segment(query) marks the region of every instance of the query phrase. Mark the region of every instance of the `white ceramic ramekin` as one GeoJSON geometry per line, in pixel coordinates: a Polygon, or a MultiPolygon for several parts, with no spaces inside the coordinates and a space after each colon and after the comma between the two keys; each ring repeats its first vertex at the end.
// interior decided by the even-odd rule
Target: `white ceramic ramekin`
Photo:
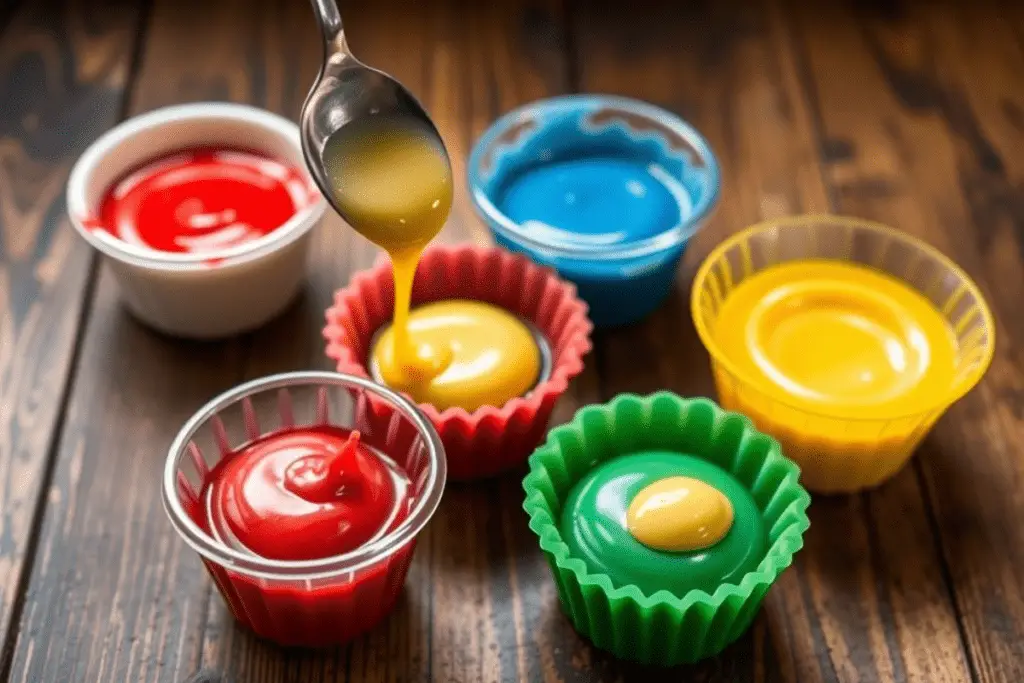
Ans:
{"type": "Polygon", "coordinates": [[[95,217],[105,191],[128,172],[154,158],[183,149],[207,146],[220,146],[247,149],[305,168],[297,126],[284,118],[254,107],[224,103],[198,103],[163,108],[125,121],[96,140],[76,162],[67,185],[68,214],[77,232],[104,257],[117,279],[125,307],[141,321],[162,332],[176,336],[203,339],[222,337],[253,329],[280,313],[297,294],[306,276],[306,263],[312,228],[320,222],[327,204],[322,198],[299,212],[281,227],[255,241],[224,250],[197,255],[164,253],[129,244],[94,226],[95,217]]]}

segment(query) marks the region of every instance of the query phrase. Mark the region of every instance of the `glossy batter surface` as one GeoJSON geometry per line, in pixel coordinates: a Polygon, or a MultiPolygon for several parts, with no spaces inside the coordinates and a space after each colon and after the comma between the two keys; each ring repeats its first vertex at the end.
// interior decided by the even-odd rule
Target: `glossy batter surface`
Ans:
{"type": "Polygon", "coordinates": [[[101,204],[99,227],[125,242],[163,252],[205,254],[257,240],[283,225],[301,209],[309,205],[315,196],[304,176],[298,169],[271,158],[246,151],[219,149],[194,149],[180,152],[153,160],[121,179],[108,189],[101,204]]]}
{"type": "Polygon", "coordinates": [[[938,310],[925,297],[897,279],[867,267],[836,261],[815,260],[782,264],[760,271],[737,286],[724,300],[713,332],[725,355],[759,382],[770,395],[847,417],[874,417],[889,414],[909,414],[932,405],[936,396],[947,392],[955,379],[956,343],[952,330],[938,310]]]}
{"type": "Polygon", "coordinates": [[[636,585],[648,596],[665,589],[680,597],[694,588],[712,593],[720,584],[739,582],[745,574],[757,567],[767,550],[767,537],[761,513],[748,491],[731,475],[715,465],[695,456],[668,451],[644,451],[614,458],[596,466],[572,490],[561,512],[560,529],[572,555],[583,560],[591,572],[608,574],[615,586],[636,585]],[[638,541],[629,531],[629,507],[646,488],[672,478],[687,478],[703,483],[726,498],[733,513],[733,519],[725,534],[710,546],[688,551],[663,550],[638,541]]]}
{"type": "Polygon", "coordinates": [[[395,286],[394,336],[392,340],[394,361],[413,376],[430,377],[443,371],[447,358],[433,356],[430,349],[417,346],[409,337],[408,322],[413,279],[422,250],[441,230],[451,208],[453,193],[452,172],[444,150],[438,145],[431,132],[416,121],[383,117],[371,117],[342,127],[327,141],[324,151],[325,167],[334,191],[334,198],[355,230],[389,253],[393,265],[395,286]]]}
{"type": "Polygon", "coordinates": [[[427,403],[441,409],[457,406],[472,411],[484,405],[501,406],[512,398],[523,395],[536,384],[541,368],[541,354],[531,330],[514,315],[498,307],[483,302],[468,300],[446,300],[419,306],[410,315],[408,331],[411,342],[424,351],[424,356],[439,359],[441,371],[436,374],[417,374],[395,359],[394,337],[397,324],[389,327],[380,335],[372,352],[372,362],[388,385],[406,392],[418,402],[427,403]]]}
{"type": "Polygon", "coordinates": [[[209,531],[222,542],[269,559],[298,561],[318,559],[347,553],[387,533],[406,515],[409,502],[407,477],[395,464],[361,443],[359,433],[332,426],[319,426],[277,432],[266,436],[225,457],[211,473],[203,493],[209,531]]]}
{"type": "Polygon", "coordinates": [[[659,165],[626,158],[585,156],[530,167],[511,179],[500,193],[498,204],[501,211],[516,223],[526,226],[536,238],[558,242],[571,241],[582,245],[605,246],[626,243],[654,236],[677,225],[690,215],[692,208],[690,196],[680,182],[659,165]]]}
{"type": "Polygon", "coordinates": [[[713,546],[723,539],[730,529],[734,520],[734,511],[728,498],[714,486],[692,477],[673,476],[655,481],[639,491],[627,507],[627,529],[636,540],[653,549],[680,552],[700,550],[713,546]]]}

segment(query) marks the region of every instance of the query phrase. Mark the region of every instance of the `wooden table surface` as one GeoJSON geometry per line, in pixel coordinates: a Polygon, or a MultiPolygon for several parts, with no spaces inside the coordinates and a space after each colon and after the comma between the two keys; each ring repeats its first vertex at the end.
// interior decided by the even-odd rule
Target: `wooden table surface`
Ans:
{"type": "MultiPolygon", "coordinates": [[[[587,370],[561,402],[555,420],[564,422],[579,405],[626,391],[713,395],[707,360],[690,323],[687,294],[696,263],[724,236],[760,219],[810,211],[830,211],[879,219],[925,239],[955,259],[977,280],[996,312],[999,344],[987,378],[940,421],[911,464],[891,482],[866,495],[815,499],[804,550],[775,586],[749,634],[712,661],[667,673],[641,670],[604,656],[578,637],[558,610],[554,586],[521,510],[520,471],[488,484],[452,487],[419,546],[404,597],[391,620],[349,647],[321,653],[280,650],[236,629],[195,555],[174,534],[159,503],[159,473],[173,433],[198,405],[244,379],[292,369],[328,368],[319,331],[331,292],[374,258],[373,248],[335,221],[318,233],[308,287],[299,303],[266,329],[224,343],[184,343],[153,334],[122,312],[111,275],[74,235],[65,214],[64,187],[70,167],[88,143],[119,120],[162,105],[195,100],[245,101],[296,118],[320,57],[317,32],[306,0],[0,0],[0,682],[181,682],[203,667],[241,683],[365,681],[894,681],[1018,683],[1024,679],[1024,481],[1021,453],[1024,416],[1024,4],[969,2],[706,0],[599,2],[591,0],[448,0],[343,2],[351,45],[359,56],[401,78],[433,112],[461,174],[472,142],[499,113],[539,97],[578,90],[637,96],[682,114],[707,135],[725,168],[723,202],[681,265],[675,292],[653,317],[634,327],[597,334],[587,370]]],[[[444,240],[489,241],[461,184],[444,240]]]]}

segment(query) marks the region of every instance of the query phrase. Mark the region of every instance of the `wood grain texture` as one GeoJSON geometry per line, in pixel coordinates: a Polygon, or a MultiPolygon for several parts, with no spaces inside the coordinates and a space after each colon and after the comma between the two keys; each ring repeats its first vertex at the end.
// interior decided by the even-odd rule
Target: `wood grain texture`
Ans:
{"type": "MultiPolygon", "coordinates": [[[[192,552],[176,538],[159,505],[159,469],[178,426],[205,400],[244,379],[291,369],[329,367],[321,348],[322,313],[334,289],[375,259],[377,250],[335,219],[316,235],[307,291],[287,313],[258,332],[222,343],[183,343],[150,333],[121,311],[110,273],[100,272],[76,353],[90,261],[63,221],[62,183],[72,159],[117,117],[129,71],[136,20],[148,18],[130,101],[132,113],[184,100],[218,99],[249,102],[296,118],[321,54],[308,4],[300,0],[154,0],[150,7],[119,0],[52,2],[11,13],[0,0],[0,412],[0,623],[16,616],[6,653],[10,682],[180,683],[202,668],[199,680],[244,683],[372,681],[699,681],[707,683],[837,681],[1016,682],[1024,678],[1024,600],[1021,474],[1022,318],[1024,234],[1024,12],[1015,3],[833,0],[811,8],[796,0],[650,2],[634,9],[605,0],[438,0],[412,5],[395,0],[343,3],[350,43],[360,58],[395,75],[423,100],[440,127],[461,179],[472,142],[496,116],[521,103],[565,91],[613,92],[642,98],[682,114],[705,133],[722,161],[725,187],[720,210],[691,246],[670,299],[647,322],[599,334],[586,371],[557,409],[555,422],[565,421],[583,403],[665,387],[686,395],[714,395],[708,365],[689,318],[688,289],[696,265],[721,238],[755,221],[792,213],[829,210],[883,220],[925,239],[956,258],[979,282],[997,312],[999,346],[988,378],[939,423],[909,468],[879,490],[857,497],[815,498],[805,549],[775,587],[749,634],[713,661],[671,671],[650,671],[616,661],[589,647],[561,614],[550,575],[521,509],[521,471],[483,485],[451,485],[434,520],[423,533],[404,596],[390,620],[348,647],[322,652],[285,651],[237,629],[192,552]],[[48,481],[47,454],[55,457],[41,529],[31,519],[48,481]],[[60,408],[72,358],[77,358],[65,416],[60,408]],[[18,579],[28,551],[33,551],[30,579],[18,579]]],[[[444,241],[490,242],[460,182],[444,241]]]]}
{"type": "MultiPolygon", "coordinates": [[[[669,299],[645,322],[604,334],[601,342],[604,399],[624,390],[644,394],[664,387],[683,395],[714,395],[708,360],[695,334],[689,312],[689,286],[696,265],[712,246],[727,235],[759,219],[825,207],[826,201],[804,95],[796,85],[785,29],[769,9],[756,3],[695,3],[682,8],[677,4],[651,3],[641,18],[622,31],[618,7],[612,2],[579,3],[573,24],[581,90],[615,93],[650,101],[684,117],[705,134],[718,156],[723,170],[723,199],[713,219],[691,245],[669,299]]],[[[808,681],[837,680],[828,658],[820,624],[810,618],[814,576],[799,562],[778,581],[750,633],[714,660],[668,672],[646,671],[617,661],[594,650],[587,653],[594,680],[808,681]]]]}
{"type": "MultiPolygon", "coordinates": [[[[101,271],[57,456],[52,499],[46,514],[11,673],[12,681],[162,681],[178,683],[197,668],[210,588],[196,558],[173,533],[159,502],[159,476],[169,443],[179,426],[202,403],[240,380],[252,340],[244,338],[220,344],[184,343],[159,336],[140,326],[121,309],[110,272],[101,271]]],[[[132,93],[133,113],[176,102],[201,99],[234,99],[280,109],[282,87],[273,80],[287,64],[276,58],[268,70],[259,59],[264,47],[252,2],[207,3],[194,1],[157,3],[150,14],[146,45],[132,93]],[[254,42],[226,46],[213,22],[239,25],[238,34],[254,42]],[[159,37],[171,31],[176,41],[172,45],[159,37]]],[[[273,2],[259,8],[267,26],[273,19],[273,2]]]]}
{"type": "MultiPolygon", "coordinates": [[[[846,63],[880,95],[842,114],[830,107],[821,111],[825,126],[853,140],[857,152],[852,168],[870,168],[882,191],[870,197],[844,195],[840,200],[854,212],[867,204],[876,216],[923,237],[956,259],[980,285],[994,308],[998,324],[996,357],[987,378],[940,422],[919,452],[915,464],[929,492],[945,564],[968,647],[966,656],[977,681],[1017,681],[1024,675],[1024,651],[1021,646],[1024,605],[1020,568],[1024,538],[1019,523],[1024,503],[1019,488],[1023,469],[1016,447],[1023,432],[1018,408],[1022,375],[1020,302],[1024,287],[1020,268],[1024,190],[1020,156],[1024,141],[1014,115],[1020,104],[1024,55],[1016,29],[995,3],[907,3],[861,8],[857,17],[864,28],[859,36],[844,36],[851,53],[846,63]]],[[[848,163],[835,169],[856,178],[848,163]]],[[[820,47],[809,45],[812,63],[820,47]]]]}
{"type": "Polygon", "coordinates": [[[0,653],[0,677],[7,669],[19,607],[18,600],[41,502],[45,496],[55,430],[61,413],[82,313],[89,287],[92,259],[86,246],[76,238],[65,214],[64,187],[71,165],[88,143],[116,121],[122,107],[138,14],[132,3],[33,2],[16,9],[13,1],[0,4],[0,264],[0,653]]]}
{"type": "MultiPolygon", "coordinates": [[[[319,332],[329,294],[354,268],[368,265],[376,254],[364,241],[335,225],[319,235],[307,297],[275,324],[245,338],[221,344],[184,344],[153,335],[128,318],[116,304],[116,289],[106,273],[101,276],[55,475],[62,499],[49,508],[40,543],[40,560],[26,597],[29,604],[12,674],[33,680],[69,675],[68,680],[177,681],[200,665],[243,681],[312,680],[490,680],[527,678],[523,625],[507,621],[508,611],[522,610],[517,583],[523,575],[549,596],[542,608],[554,609],[553,591],[520,509],[519,474],[480,490],[453,491],[424,539],[409,581],[413,589],[388,624],[348,649],[332,653],[292,653],[261,643],[235,628],[192,555],[174,537],[158,505],[157,472],[167,443],[186,416],[206,399],[241,379],[298,367],[325,366],[319,332]],[[510,552],[531,552],[533,565],[521,571],[507,561],[510,552]],[[68,624],[54,624],[55,614],[70,601],[76,617],[68,624]],[[126,478],[133,482],[129,496],[118,493],[126,478]]],[[[142,111],[173,102],[207,98],[247,101],[295,116],[320,54],[306,6],[283,2],[203,4],[155,2],[131,110],[142,111]],[[193,21],[202,4],[203,23],[193,21]]],[[[472,139],[466,83],[470,21],[479,21],[496,35],[499,16],[479,17],[451,3],[409,14],[357,7],[347,14],[353,46],[364,58],[395,73],[425,100],[460,166],[472,139]],[[395,50],[389,37],[404,34],[410,50],[395,50]]],[[[446,240],[487,240],[460,185],[454,215],[443,236],[446,240]]],[[[523,77],[526,89],[543,80],[535,74],[523,77]]],[[[529,21],[545,19],[534,11],[529,21]]]]}
{"type": "MultiPolygon", "coordinates": [[[[218,596],[208,584],[207,624],[202,637],[202,665],[233,680],[257,683],[287,680],[308,681],[345,681],[359,676],[349,672],[390,670],[402,680],[416,680],[428,657],[425,643],[429,622],[422,598],[430,593],[429,570],[422,543],[408,580],[423,589],[414,594],[410,591],[398,606],[393,619],[349,648],[317,653],[284,650],[258,640],[237,628],[218,596]]],[[[378,255],[376,249],[333,216],[315,237],[309,286],[302,300],[285,317],[252,335],[242,372],[245,379],[292,369],[332,367],[323,354],[323,314],[336,288],[343,286],[352,272],[370,265],[378,255]]],[[[296,121],[302,101],[314,78],[321,55],[318,31],[307,3],[267,2],[264,11],[253,14],[255,31],[234,25],[229,21],[219,21],[213,29],[231,51],[236,51],[256,34],[259,45],[250,50],[269,69],[286,65],[279,85],[267,93],[287,90],[287,99],[280,100],[280,109],[296,121]]],[[[366,5],[353,4],[345,17],[352,47],[364,56],[358,35],[360,22],[376,20],[375,35],[391,38],[400,27],[385,28],[386,15],[365,16],[366,5]]],[[[187,26],[168,27],[161,40],[171,50],[187,26]]],[[[405,69],[418,68],[421,53],[413,51],[405,69]]],[[[415,41],[416,29],[406,32],[415,41]]],[[[410,54],[395,51],[396,58],[410,54]]],[[[416,94],[423,97],[423,92],[414,86],[416,94]]]]}
{"type": "MultiPolygon", "coordinates": [[[[706,355],[697,341],[689,315],[689,286],[695,265],[721,238],[754,222],[783,215],[835,209],[836,181],[823,172],[823,164],[837,152],[826,145],[815,121],[820,94],[800,79],[801,56],[793,51],[795,32],[812,33],[837,63],[847,60],[843,45],[835,43],[834,25],[815,10],[794,3],[784,10],[772,2],[693,3],[680,18],[678,5],[661,5],[628,31],[619,30],[616,4],[587,3],[576,23],[582,89],[626,94],[657,102],[689,119],[708,137],[723,165],[723,201],[713,221],[697,239],[681,271],[678,290],[645,324],[607,336],[602,376],[607,394],[627,390],[645,393],[664,386],[685,395],[713,395],[706,355]],[[807,22],[795,24],[789,19],[797,14],[807,22]]],[[[955,614],[942,573],[925,499],[912,469],[868,496],[837,499],[817,498],[810,512],[812,525],[794,567],[777,583],[751,633],[717,659],[687,673],[712,680],[859,681],[883,680],[962,681],[969,677],[961,648],[955,614]]],[[[623,668],[609,661],[609,678],[623,668]]],[[[833,74],[830,83],[850,82],[833,74]]]]}
{"type": "MultiPolygon", "coordinates": [[[[450,486],[436,516],[422,536],[403,600],[387,623],[346,648],[330,653],[284,652],[236,630],[216,599],[211,601],[203,663],[240,681],[300,680],[305,681],[474,681],[565,680],[556,667],[572,666],[556,654],[572,631],[558,612],[553,585],[521,509],[521,471],[477,486],[450,486]]],[[[423,100],[443,135],[460,178],[473,140],[503,110],[564,89],[565,60],[561,47],[561,9],[557,4],[528,2],[489,7],[459,2],[434,2],[421,7],[378,2],[344,7],[344,16],[351,46],[360,58],[396,76],[423,100]]],[[[465,185],[458,183],[452,217],[440,238],[445,241],[491,241],[472,210],[465,185]]],[[[566,420],[580,404],[596,397],[596,373],[588,372],[561,402],[553,421],[566,420]]],[[[366,267],[376,254],[361,238],[344,233],[352,252],[348,267],[366,267]]]]}

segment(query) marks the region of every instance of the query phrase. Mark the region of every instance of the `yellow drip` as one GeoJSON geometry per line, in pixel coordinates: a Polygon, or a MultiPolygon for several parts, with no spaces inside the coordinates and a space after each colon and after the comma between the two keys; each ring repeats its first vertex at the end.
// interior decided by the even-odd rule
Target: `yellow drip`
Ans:
{"type": "Polygon", "coordinates": [[[434,349],[414,346],[407,331],[413,278],[423,249],[439,232],[448,216],[453,198],[452,171],[443,150],[434,139],[433,133],[416,121],[371,117],[345,126],[327,141],[324,151],[325,167],[333,188],[335,201],[355,230],[389,253],[393,265],[395,292],[393,355],[402,372],[391,373],[407,377],[403,382],[427,380],[443,372],[450,359],[434,349]]]}
{"type": "Polygon", "coordinates": [[[541,355],[535,339],[529,328],[515,316],[496,306],[472,300],[447,300],[427,304],[412,311],[406,328],[410,343],[419,350],[421,357],[443,360],[441,372],[429,375],[410,374],[408,367],[396,361],[393,349],[400,347],[393,342],[400,328],[397,314],[394,325],[383,332],[372,351],[372,361],[386,384],[410,394],[416,402],[428,403],[440,409],[459,407],[472,411],[484,405],[500,406],[530,390],[537,381],[541,366],[541,355]]]}
{"type": "Polygon", "coordinates": [[[700,480],[682,476],[674,476],[662,479],[650,484],[637,493],[627,509],[626,526],[631,535],[638,541],[651,548],[672,552],[683,552],[701,550],[715,545],[727,535],[733,523],[734,511],[730,500],[718,489],[700,480]]]}

